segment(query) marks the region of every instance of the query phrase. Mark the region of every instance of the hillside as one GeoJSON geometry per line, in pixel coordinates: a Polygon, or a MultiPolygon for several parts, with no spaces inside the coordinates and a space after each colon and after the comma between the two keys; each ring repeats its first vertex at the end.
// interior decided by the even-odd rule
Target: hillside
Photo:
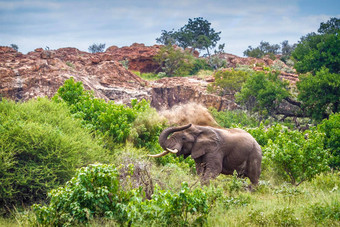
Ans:
{"type": "MultiPolygon", "coordinates": [[[[93,53],[83,52],[75,48],[63,48],[55,50],[46,50],[39,48],[27,54],[20,53],[9,47],[0,47],[0,95],[18,101],[25,101],[40,96],[52,97],[65,80],[72,77],[84,84],[85,88],[93,90],[96,96],[108,100],[113,100],[117,103],[129,103],[131,99],[145,99],[150,101],[152,106],[158,109],[171,107],[177,104],[193,101],[203,104],[208,107],[214,107],[219,110],[238,108],[234,101],[233,95],[222,97],[207,93],[206,86],[215,79],[211,76],[203,79],[197,76],[164,78],[154,81],[146,81],[135,75],[133,71],[146,72],[155,72],[160,66],[152,59],[159,50],[161,45],[147,46],[135,43],[128,47],[119,48],[111,45],[104,53],[93,53]]],[[[263,67],[273,65],[274,61],[268,58],[261,59],[251,58],[243,58],[229,54],[223,54],[219,57],[226,60],[228,67],[235,67],[239,65],[249,65],[255,70],[263,70],[263,67]]],[[[281,76],[293,83],[298,80],[297,75],[282,72],[281,76]]]]}

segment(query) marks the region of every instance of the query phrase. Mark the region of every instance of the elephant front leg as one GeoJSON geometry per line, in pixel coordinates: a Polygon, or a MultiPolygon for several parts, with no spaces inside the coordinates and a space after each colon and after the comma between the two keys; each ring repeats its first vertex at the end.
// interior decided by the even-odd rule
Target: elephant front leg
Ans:
{"type": "Polygon", "coordinates": [[[204,157],[203,162],[205,166],[203,173],[202,175],[201,173],[201,183],[204,185],[208,185],[210,180],[216,178],[222,171],[222,159],[217,156],[213,154],[209,154],[204,157]]]}
{"type": "Polygon", "coordinates": [[[197,159],[195,159],[196,171],[196,172],[199,177],[202,177],[204,174],[205,169],[206,165],[206,163],[204,163],[202,158],[201,157],[197,159]]]}

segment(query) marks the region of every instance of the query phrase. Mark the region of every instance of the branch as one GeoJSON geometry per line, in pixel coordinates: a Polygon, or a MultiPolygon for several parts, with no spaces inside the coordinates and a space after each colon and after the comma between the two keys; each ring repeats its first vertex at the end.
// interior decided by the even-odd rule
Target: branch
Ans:
{"type": "Polygon", "coordinates": [[[292,99],[289,97],[288,97],[283,100],[285,100],[289,103],[293,105],[297,106],[301,108],[301,102],[296,101],[292,99]]]}

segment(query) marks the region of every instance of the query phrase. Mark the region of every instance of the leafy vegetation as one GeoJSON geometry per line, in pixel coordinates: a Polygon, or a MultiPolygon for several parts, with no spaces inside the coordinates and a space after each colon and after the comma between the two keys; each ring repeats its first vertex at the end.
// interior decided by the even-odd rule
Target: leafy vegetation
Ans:
{"type": "Polygon", "coordinates": [[[220,70],[214,73],[214,75],[215,81],[212,83],[208,85],[207,90],[210,92],[216,93],[221,96],[228,95],[232,95],[240,91],[243,85],[249,76],[249,73],[243,71],[225,70],[220,70]]]}
{"type": "Polygon", "coordinates": [[[165,73],[168,77],[175,76],[186,76],[190,74],[190,73],[193,69],[193,65],[194,59],[192,55],[189,51],[183,50],[179,48],[176,48],[171,45],[167,45],[167,46],[162,47],[158,53],[154,56],[155,61],[160,65],[161,69],[161,71],[165,73]]]}
{"type": "Polygon", "coordinates": [[[288,85],[288,81],[283,81],[279,78],[277,73],[272,73],[256,72],[244,83],[242,87],[240,92],[236,94],[236,101],[241,104],[246,106],[248,110],[259,112],[262,116],[276,116],[278,107],[283,99],[289,98],[288,85]]]}
{"type": "Polygon", "coordinates": [[[301,40],[292,54],[293,58],[297,61],[295,65],[296,70],[300,73],[304,73],[311,72],[315,75],[317,71],[318,71],[324,67],[328,69],[330,73],[340,74],[340,55],[338,50],[340,49],[339,35],[340,27],[340,19],[332,18],[325,23],[321,23],[318,32],[320,33],[310,33],[305,36],[301,37],[301,40]]]}
{"type": "Polygon", "coordinates": [[[330,73],[326,67],[317,72],[315,76],[308,74],[300,76],[301,80],[297,83],[297,87],[299,91],[298,98],[302,103],[302,106],[309,116],[318,121],[327,118],[332,113],[337,113],[339,110],[340,98],[340,93],[339,89],[340,85],[340,74],[330,73]]]}
{"type": "Polygon", "coordinates": [[[48,191],[64,183],[71,178],[77,168],[81,166],[90,164],[96,160],[101,161],[109,160],[108,153],[100,144],[100,138],[93,138],[89,130],[82,128],[80,121],[72,118],[66,105],[62,104],[55,104],[44,98],[40,98],[26,103],[17,103],[3,99],[0,103],[0,183],[0,205],[2,208],[16,206],[23,204],[29,204],[45,199],[48,191]]]}
{"type": "MultiPolygon", "coordinates": [[[[201,221],[207,215],[208,211],[207,196],[201,189],[190,190],[187,183],[183,183],[179,193],[173,193],[156,187],[151,200],[145,200],[141,188],[123,188],[119,176],[119,169],[112,165],[95,164],[79,169],[76,174],[65,186],[52,191],[49,195],[51,199],[49,206],[34,205],[33,208],[38,223],[44,225],[70,225],[86,223],[95,218],[99,218],[112,219],[121,224],[153,223],[171,225],[189,225],[189,215],[197,216],[194,221],[201,221]]],[[[132,175],[134,170],[133,166],[130,166],[128,175],[132,175]]]]}
{"type": "Polygon", "coordinates": [[[141,126],[137,121],[142,121],[142,117],[152,113],[150,105],[147,101],[143,100],[140,103],[133,99],[130,107],[112,102],[105,102],[104,100],[95,98],[92,91],[85,91],[81,82],[75,82],[73,78],[70,79],[65,81],[64,86],[60,87],[57,93],[52,99],[56,102],[65,101],[69,106],[71,112],[75,118],[81,119],[82,123],[84,127],[97,132],[104,136],[107,146],[114,146],[115,143],[123,143],[127,141],[129,137],[132,138],[136,146],[149,146],[145,144],[152,142],[156,143],[159,133],[164,128],[164,124],[159,117],[154,118],[150,117],[150,122],[146,118],[141,126]],[[133,126],[134,129],[132,133],[133,126]]]}

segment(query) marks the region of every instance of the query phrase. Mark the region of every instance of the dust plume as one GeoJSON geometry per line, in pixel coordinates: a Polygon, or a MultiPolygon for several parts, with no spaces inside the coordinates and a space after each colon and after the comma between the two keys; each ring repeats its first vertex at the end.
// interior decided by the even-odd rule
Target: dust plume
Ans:
{"type": "Polygon", "coordinates": [[[200,104],[191,102],[191,103],[176,105],[174,106],[170,109],[166,110],[162,110],[159,114],[167,119],[170,125],[184,125],[190,123],[198,125],[205,126],[220,127],[209,112],[207,108],[200,104]]]}

